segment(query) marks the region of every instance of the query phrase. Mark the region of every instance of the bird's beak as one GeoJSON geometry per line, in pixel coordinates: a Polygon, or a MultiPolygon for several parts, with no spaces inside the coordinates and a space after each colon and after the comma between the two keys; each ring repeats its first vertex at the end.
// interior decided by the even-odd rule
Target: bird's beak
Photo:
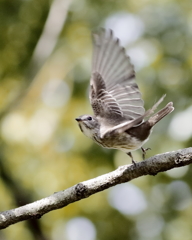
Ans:
{"type": "Polygon", "coordinates": [[[75,118],[76,121],[79,122],[81,121],[81,118],[75,118]]]}

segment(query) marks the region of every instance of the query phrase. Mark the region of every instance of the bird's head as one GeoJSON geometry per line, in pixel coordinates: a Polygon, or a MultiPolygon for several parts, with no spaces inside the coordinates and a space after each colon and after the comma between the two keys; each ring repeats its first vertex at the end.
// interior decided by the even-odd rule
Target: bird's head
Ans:
{"type": "Polygon", "coordinates": [[[99,123],[96,117],[88,115],[82,115],[75,119],[78,123],[81,130],[87,137],[92,138],[94,134],[98,134],[99,128],[99,123]]]}

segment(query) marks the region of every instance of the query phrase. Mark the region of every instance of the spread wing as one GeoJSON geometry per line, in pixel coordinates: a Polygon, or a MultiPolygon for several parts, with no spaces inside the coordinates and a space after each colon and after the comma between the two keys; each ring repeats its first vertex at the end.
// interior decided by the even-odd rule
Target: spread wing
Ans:
{"type": "Polygon", "coordinates": [[[95,115],[103,118],[110,121],[114,120],[116,124],[126,120],[133,120],[141,116],[145,113],[144,104],[139,90],[137,85],[135,81],[135,75],[134,68],[130,61],[129,57],[127,56],[124,48],[120,46],[119,39],[113,37],[113,33],[112,30],[108,31],[102,29],[96,33],[93,33],[93,41],[94,47],[93,56],[92,71],[92,75],[90,83],[90,101],[95,115]]]}

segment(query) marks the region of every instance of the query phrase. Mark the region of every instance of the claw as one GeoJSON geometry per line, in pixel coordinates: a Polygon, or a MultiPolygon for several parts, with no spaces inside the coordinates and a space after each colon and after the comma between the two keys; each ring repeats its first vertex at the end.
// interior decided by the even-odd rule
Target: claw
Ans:
{"type": "Polygon", "coordinates": [[[133,164],[136,165],[136,162],[135,162],[131,153],[132,152],[128,152],[127,154],[131,159],[133,164]]]}
{"type": "Polygon", "coordinates": [[[143,159],[144,160],[145,160],[145,156],[147,151],[152,149],[150,148],[146,148],[145,150],[142,146],[141,149],[143,153],[142,155],[143,159]]]}

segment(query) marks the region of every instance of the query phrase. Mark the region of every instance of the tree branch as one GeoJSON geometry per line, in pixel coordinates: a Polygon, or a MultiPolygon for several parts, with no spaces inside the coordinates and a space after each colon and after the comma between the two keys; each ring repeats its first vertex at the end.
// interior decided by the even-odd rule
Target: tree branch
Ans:
{"type": "Polygon", "coordinates": [[[125,165],[120,167],[114,171],[95,178],[90,180],[85,181],[77,184],[67,189],[53,194],[53,195],[15,209],[5,211],[0,213],[0,229],[6,228],[8,226],[24,220],[35,218],[39,218],[44,215],[44,214],[56,209],[62,208],[72,203],[88,197],[96,193],[104,190],[121,183],[124,183],[144,175],[156,175],[157,173],[169,170],[173,168],[181,167],[192,163],[192,147],[180,150],[157,155],[154,156],[144,161],[139,162],[135,165],[125,165]]]}

